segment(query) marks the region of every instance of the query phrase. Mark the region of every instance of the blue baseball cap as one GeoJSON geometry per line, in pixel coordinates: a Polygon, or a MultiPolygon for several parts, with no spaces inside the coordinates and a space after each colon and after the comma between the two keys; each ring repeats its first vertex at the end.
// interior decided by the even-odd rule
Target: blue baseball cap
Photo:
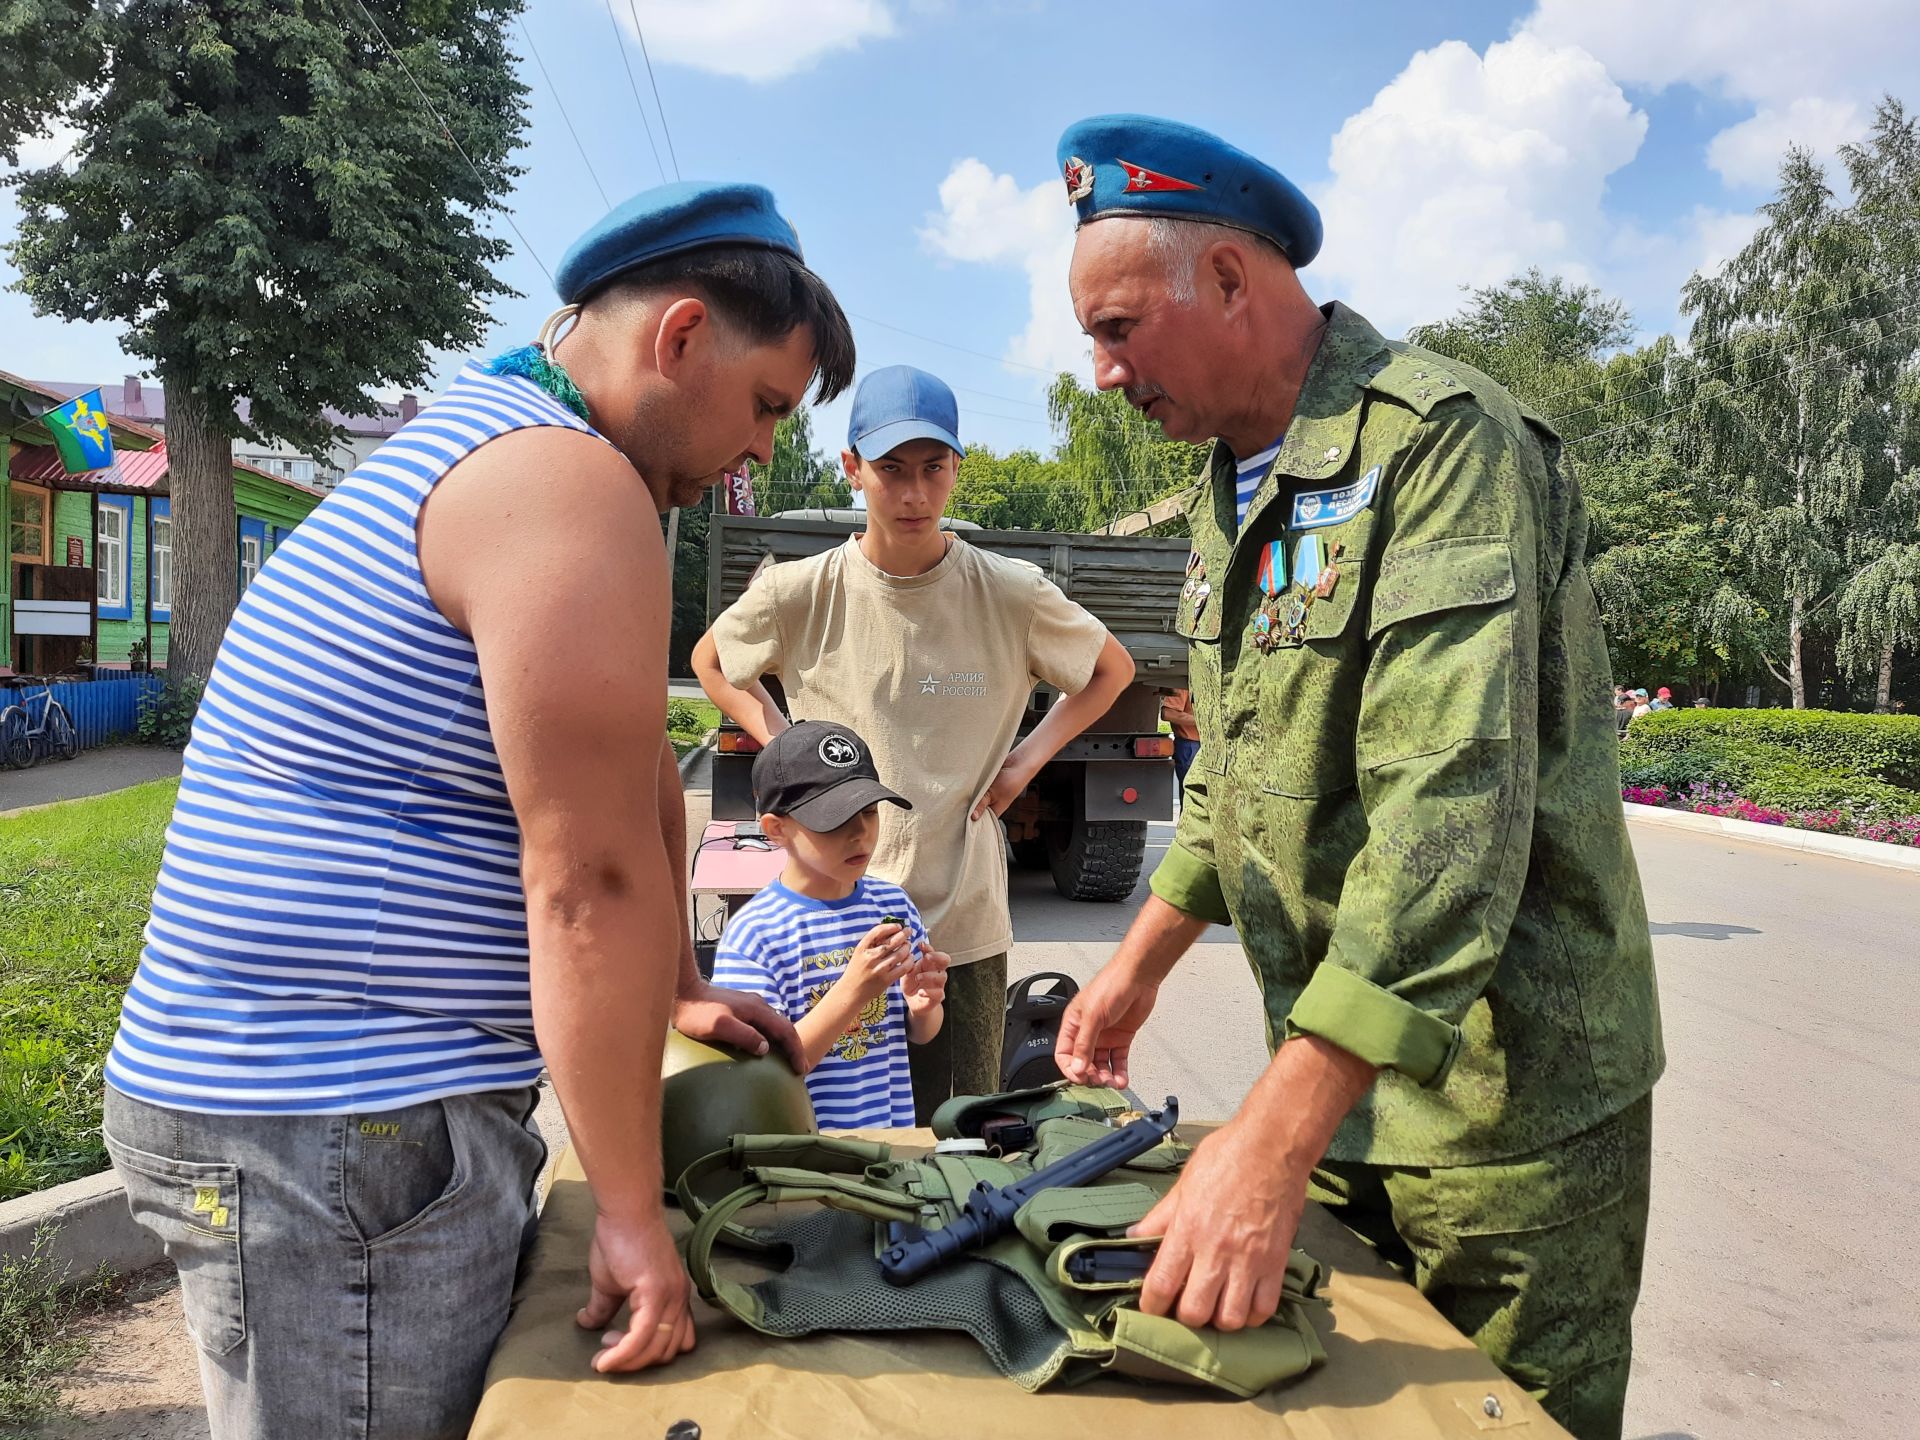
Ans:
{"type": "Polygon", "coordinates": [[[1163,216],[1224,224],[1259,235],[1277,244],[1297,269],[1306,265],[1319,253],[1324,233],[1319,211],[1299,188],[1273,167],[1206,131],[1175,121],[1131,113],[1090,117],[1067,128],[1056,150],[1070,202],[1076,207],[1081,225],[1110,215],[1163,216]]]}
{"type": "Polygon", "coordinates": [[[563,257],[554,281],[562,303],[573,304],[631,269],[695,249],[723,245],[754,246],[777,250],[803,258],[796,230],[777,210],[772,193],[760,185],[690,181],[666,184],[640,192],[609,213],[579,238],[563,257]]]}
{"type": "Polygon", "coordinates": [[[909,441],[926,438],[940,441],[959,454],[964,450],[957,436],[959,410],[952,390],[934,374],[900,364],[873,371],[859,384],[852,402],[848,436],[848,447],[867,460],[876,459],[909,441]]]}

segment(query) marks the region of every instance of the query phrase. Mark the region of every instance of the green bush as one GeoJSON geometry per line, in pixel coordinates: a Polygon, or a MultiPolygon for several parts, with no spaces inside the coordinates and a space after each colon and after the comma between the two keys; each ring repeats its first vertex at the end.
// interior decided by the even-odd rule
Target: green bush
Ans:
{"type": "Polygon", "coordinates": [[[1620,753],[1623,784],[1662,787],[1682,797],[1696,784],[1733,791],[1756,804],[1788,811],[1842,810],[1859,821],[1888,820],[1920,813],[1920,717],[1852,715],[1823,711],[1660,711],[1633,721],[1620,753]]]}
{"type": "Polygon", "coordinates": [[[1911,791],[1920,791],[1920,716],[1859,714],[1816,710],[1675,709],[1642,716],[1632,722],[1622,753],[1622,760],[1686,751],[1711,738],[1773,746],[1817,767],[1880,782],[1911,791]]]}
{"type": "Polygon", "coordinates": [[[669,699],[667,706],[666,719],[669,732],[683,734],[705,733],[702,727],[702,708],[695,702],[683,699],[669,699]]]}
{"type": "Polygon", "coordinates": [[[190,677],[177,682],[171,681],[142,699],[137,724],[137,735],[142,742],[178,749],[185,746],[204,690],[204,681],[190,677]]]}

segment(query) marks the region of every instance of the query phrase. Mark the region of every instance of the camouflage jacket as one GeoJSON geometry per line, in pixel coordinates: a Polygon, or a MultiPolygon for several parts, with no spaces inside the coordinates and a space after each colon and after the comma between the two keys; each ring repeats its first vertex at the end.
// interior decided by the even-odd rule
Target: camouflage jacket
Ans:
{"type": "Polygon", "coordinates": [[[1151,886],[1180,911],[1236,926],[1261,984],[1269,1044],[1291,1033],[1316,1033],[1385,1068],[1378,1083],[1339,1130],[1328,1157],[1390,1165],[1459,1165],[1521,1155],[1590,1127],[1649,1091],[1663,1064],[1648,922],[1620,801],[1609,661],[1586,568],[1584,505],[1548,427],[1477,370],[1384,338],[1356,313],[1336,304],[1279,456],[1237,526],[1233,457],[1221,446],[1189,514],[1195,548],[1175,627],[1188,639],[1201,747],[1188,777],[1176,839],[1151,886]]]}

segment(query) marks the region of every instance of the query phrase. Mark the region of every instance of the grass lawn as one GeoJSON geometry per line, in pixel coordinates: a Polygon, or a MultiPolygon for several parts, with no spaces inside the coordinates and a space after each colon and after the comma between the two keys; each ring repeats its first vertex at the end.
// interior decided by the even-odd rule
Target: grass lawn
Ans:
{"type": "Polygon", "coordinates": [[[31,812],[0,822],[0,1048],[0,1200],[96,1172],[108,1164],[99,1136],[103,1062],[117,1023],[121,997],[134,971],[178,781],[170,779],[31,812]]]}

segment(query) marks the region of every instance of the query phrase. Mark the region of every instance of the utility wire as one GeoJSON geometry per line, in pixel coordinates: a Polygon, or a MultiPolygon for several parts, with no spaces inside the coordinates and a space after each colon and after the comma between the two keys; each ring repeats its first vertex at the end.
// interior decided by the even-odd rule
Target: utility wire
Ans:
{"type": "MultiPolygon", "coordinates": [[[[1695,395],[1686,402],[1656,415],[1634,419],[1579,438],[1563,447],[1568,450],[1603,439],[1638,426],[1647,425],[1693,408],[1701,404],[1701,396],[1695,395]]],[[[1728,397],[1776,380],[1792,369],[1791,362],[1771,374],[1728,387],[1722,394],[1728,397]]],[[[1885,335],[1876,336],[1836,353],[1836,358],[1890,339],[1905,332],[1920,335],[1912,323],[1904,327],[1895,327],[1885,335]]]]}
{"type": "Polygon", "coordinates": [[[559,89],[555,87],[534,43],[523,17],[518,22],[524,40],[551,92],[562,118],[606,208],[612,210],[611,201],[597,174],[568,113],[559,89]]]}
{"type": "MultiPolygon", "coordinates": [[[[431,101],[408,66],[391,44],[362,0],[356,0],[356,4],[382,46],[401,69],[415,90],[425,108],[440,127],[443,135],[467,165],[481,185],[483,198],[486,193],[487,181],[431,101]]],[[[552,273],[515,221],[510,209],[503,205],[498,208],[522,246],[552,284],[552,273]]]]}
{"type": "Polygon", "coordinates": [[[659,155],[657,144],[654,140],[650,123],[631,66],[627,48],[624,42],[624,35],[619,31],[612,0],[605,0],[610,23],[616,35],[616,46],[620,53],[629,81],[636,107],[639,113],[663,183],[666,179],[666,168],[659,155]]]}
{"type": "Polygon", "coordinates": [[[659,93],[637,8],[636,0],[629,0],[629,6],[655,100],[655,105],[662,122],[662,128],[672,161],[675,179],[679,180],[681,176],[666,114],[659,93]]]}
{"type": "MultiPolygon", "coordinates": [[[[1805,313],[1800,319],[1806,319],[1861,302],[1871,297],[1901,288],[1901,281],[1890,281],[1885,284],[1874,287],[1860,294],[1805,313]]],[[[1689,352],[1696,359],[1708,352],[1722,348],[1734,342],[1737,337],[1729,336],[1705,344],[1689,352]]],[[[1566,390],[1537,397],[1534,402],[1543,406],[1549,401],[1577,394],[1589,387],[1583,385],[1571,387],[1566,390]]]]}
{"type": "MultiPolygon", "coordinates": [[[[1554,424],[1594,411],[1624,404],[1640,397],[1661,392],[1665,386],[1653,385],[1631,393],[1546,417],[1554,424]]],[[[1858,317],[1804,339],[1811,342],[1920,307],[1920,301],[1913,301],[1870,316],[1858,317]]],[[[1739,356],[1700,373],[1694,378],[1703,379],[1752,360],[1754,356],[1739,356]]],[[[1789,342],[1782,340],[1762,348],[1776,353],[1787,348],[1789,342]]]]}

